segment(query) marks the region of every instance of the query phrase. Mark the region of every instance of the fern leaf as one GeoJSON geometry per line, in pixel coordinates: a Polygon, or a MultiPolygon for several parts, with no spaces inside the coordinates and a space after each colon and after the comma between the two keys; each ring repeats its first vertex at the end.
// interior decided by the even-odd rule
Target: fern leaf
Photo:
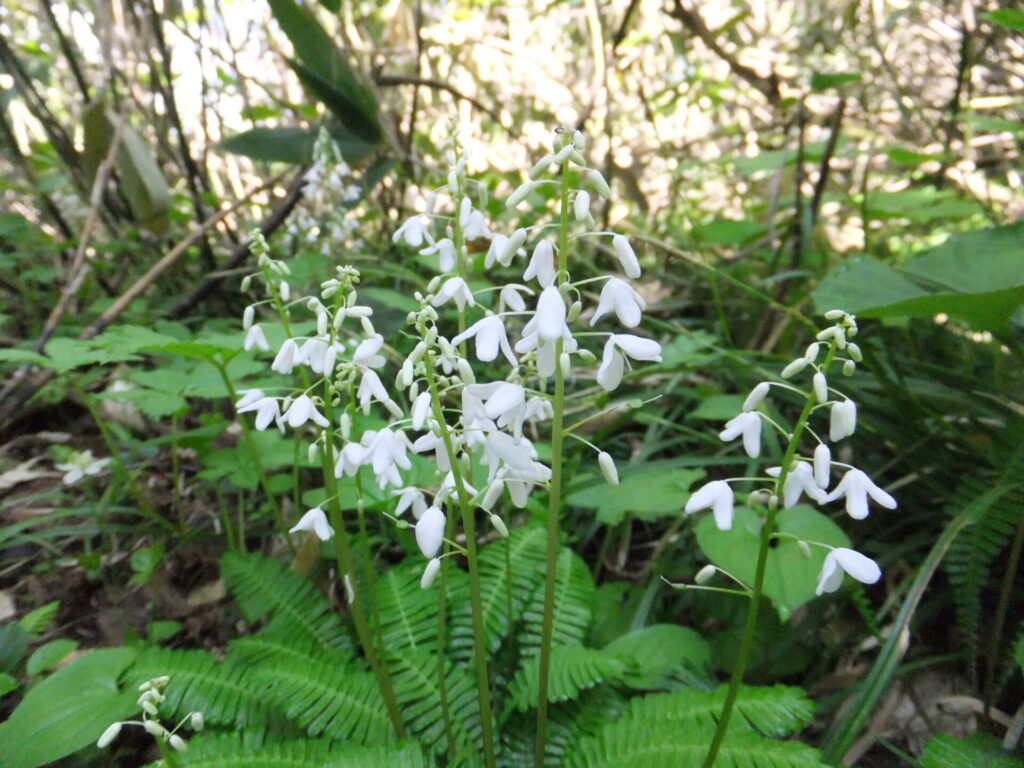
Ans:
{"type": "Polygon", "coordinates": [[[277,561],[259,555],[236,553],[226,553],[222,559],[222,575],[248,621],[253,622],[270,616],[269,626],[285,634],[299,647],[307,646],[309,650],[345,650],[352,653],[354,647],[351,639],[342,627],[341,621],[328,601],[306,578],[290,570],[277,561]]]}
{"type": "MultiPolygon", "coordinates": [[[[598,736],[583,740],[564,763],[569,768],[697,768],[702,766],[714,729],[693,724],[670,721],[638,721],[628,718],[604,726],[598,736]]],[[[717,768],[826,768],[817,750],[798,742],[775,741],[749,731],[730,734],[722,744],[716,763],[717,768]]]]}
{"type": "MultiPolygon", "coordinates": [[[[417,563],[415,569],[400,566],[391,568],[380,574],[376,580],[375,597],[378,605],[384,646],[392,652],[404,650],[433,652],[437,648],[438,616],[438,595],[436,590],[422,590],[419,585],[423,565],[417,563]]],[[[455,568],[449,567],[449,581],[456,572],[461,573],[455,568]]]]}
{"type": "MultiPolygon", "coordinates": [[[[554,603],[555,609],[553,616],[553,644],[557,646],[580,643],[586,635],[592,618],[596,588],[586,563],[570,549],[566,548],[559,553],[556,566],[556,591],[554,603]]],[[[543,589],[536,589],[523,612],[523,628],[518,637],[524,657],[538,653],[541,643],[545,595],[543,589]]]]}
{"type": "Polygon", "coordinates": [[[298,665],[286,658],[273,658],[248,669],[249,684],[261,697],[287,714],[295,723],[312,736],[323,734],[337,739],[365,744],[384,743],[394,740],[394,733],[373,675],[351,665],[341,665],[314,659],[298,665]]]}
{"type": "MultiPolygon", "coordinates": [[[[543,580],[546,540],[546,531],[540,527],[515,529],[508,537],[494,542],[481,550],[479,566],[482,612],[486,648],[489,653],[495,652],[521,616],[524,605],[543,580]],[[506,569],[506,551],[511,567],[506,569]]],[[[473,638],[471,603],[468,593],[468,582],[464,582],[462,587],[450,591],[450,601],[454,607],[452,619],[451,652],[456,661],[466,663],[472,654],[473,638]]]]}
{"type": "MultiPolygon", "coordinates": [[[[604,682],[618,679],[630,669],[627,663],[619,657],[601,650],[588,648],[578,645],[553,647],[551,655],[548,688],[548,702],[573,700],[584,690],[604,682]]],[[[539,699],[539,656],[533,656],[526,660],[511,681],[508,691],[516,707],[520,710],[538,705],[539,699]]]]}
{"type": "Polygon", "coordinates": [[[253,687],[246,666],[235,663],[230,659],[220,662],[209,652],[154,648],[144,651],[125,673],[124,679],[126,686],[136,686],[142,682],[165,674],[171,679],[164,692],[166,700],[162,707],[164,714],[182,717],[193,711],[201,711],[207,723],[242,729],[259,743],[273,718],[266,702],[253,687]]]}
{"type": "Polygon", "coordinates": [[[416,745],[361,746],[346,745],[328,740],[309,740],[286,742],[255,748],[244,745],[237,736],[224,737],[204,734],[190,739],[188,751],[175,754],[175,764],[185,768],[396,768],[428,768],[428,763],[416,745]]]}
{"type": "Polygon", "coordinates": [[[1005,752],[996,738],[986,734],[978,733],[962,740],[945,735],[938,735],[929,740],[920,759],[921,768],[1022,768],[1024,764],[1020,759],[1005,752]]]}
{"type": "Polygon", "coordinates": [[[436,754],[448,750],[448,731],[455,747],[472,747],[478,756],[482,747],[482,732],[477,691],[473,680],[465,670],[445,660],[445,700],[447,704],[447,725],[442,707],[437,658],[433,655],[421,652],[391,657],[388,662],[399,705],[406,725],[428,752],[436,754]]]}

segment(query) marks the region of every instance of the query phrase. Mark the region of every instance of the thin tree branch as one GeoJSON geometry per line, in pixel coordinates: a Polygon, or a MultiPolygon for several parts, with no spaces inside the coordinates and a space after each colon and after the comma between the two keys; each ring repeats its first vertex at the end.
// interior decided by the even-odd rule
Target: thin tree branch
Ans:
{"type": "Polygon", "coordinates": [[[374,77],[374,81],[377,85],[386,87],[390,86],[407,85],[424,86],[438,90],[447,91],[457,98],[468,102],[476,108],[490,117],[503,127],[508,128],[503,123],[499,114],[476,99],[463,93],[449,84],[437,79],[408,76],[383,75],[379,74],[374,77]]]}

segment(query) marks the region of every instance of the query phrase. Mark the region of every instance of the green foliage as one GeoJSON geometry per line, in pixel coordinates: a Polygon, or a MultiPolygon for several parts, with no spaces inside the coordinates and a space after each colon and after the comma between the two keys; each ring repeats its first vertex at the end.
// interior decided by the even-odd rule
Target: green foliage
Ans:
{"type": "MultiPolygon", "coordinates": [[[[587,648],[580,645],[552,647],[548,691],[548,700],[552,702],[574,699],[584,690],[605,682],[618,680],[628,671],[629,665],[622,658],[605,650],[587,648]]],[[[530,656],[523,664],[509,685],[508,693],[515,706],[521,710],[536,706],[539,700],[539,656],[530,656]]]]}
{"type": "Polygon", "coordinates": [[[702,470],[670,468],[624,473],[618,486],[610,486],[599,476],[584,476],[576,481],[566,500],[572,506],[594,509],[598,520],[609,525],[619,524],[628,512],[640,520],[650,520],[680,511],[689,496],[689,488],[705,474],[702,470]]]}
{"type": "Polygon", "coordinates": [[[603,649],[629,661],[633,670],[621,678],[624,685],[643,690],[651,690],[670,685],[678,678],[701,681],[710,679],[711,649],[707,642],[695,630],[672,624],[656,624],[621,635],[603,649]]]}
{"type": "Polygon", "coordinates": [[[927,744],[920,760],[921,768],[1021,768],[1024,763],[1019,757],[1006,753],[996,739],[989,735],[981,733],[976,733],[964,739],[958,739],[942,734],[934,736],[927,744]]]}
{"type": "MultiPolygon", "coordinates": [[[[554,645],[568,645],[582,642],[586,635],[592,619],[595,594],[593,579],[586,564],[578,555],[566,548],[560,552],[556,561],[556,580],[552,635],[554,645]]],[[[517,639],[523,654],[530,655],[538,652],[541,644],[544,597],[544,589],[537,589],[522,611],[522,627],[517,639]]]]}
{"type": "Polygon", "coordinates": [[[378,746],[357,746],[340,744],[329,740],[301,740],[258,746],[246,744],[237,738],[218,735],[202,735],[189,740],[189,751],[175,755],[175,762],[183,768],[293,768],[396,768],[426,768],[430,767],[422,752],[414,744],[378,746]]]}
{"type": "Polygon", "coordinates": [[[122,671],[131,664],[137,652],[129,648],[91,650],[29,691],[11,716],[0,727],[0,755],[4,757],[3,768],[33,768],[55,761],[95,741],[111,722],[129,716],[136,708],[137,691],[132,686],[118,686],[118,679],[122,671]]]}

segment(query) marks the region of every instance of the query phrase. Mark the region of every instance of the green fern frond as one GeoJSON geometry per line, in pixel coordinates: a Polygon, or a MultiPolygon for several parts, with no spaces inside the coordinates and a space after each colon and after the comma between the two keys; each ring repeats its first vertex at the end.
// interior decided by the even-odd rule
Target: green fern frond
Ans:
{"type": "Polygon", "coordinates": [[[988,734],[976,733],[964,739],[958,739],[942,734],[929,739],[920,760],[921,768],[1023,768],[1024,764],[1020,759],[1004,751],[998,740],[988,734]]]}
{"type": "Polygon", "coordinates": [[[326,598],[318,592],[308,579],[290,570],[279,562],[259,555],[228,552],[222,559],[222,574],[226,584],[238,603],[243,614],[250,623],[269,616],[268,629],[286,634],[290,641],[303,650],[346,650],[353,653],[354,646],[351,639],[342,626],[340,619],[326,598]]]}
{"type": "MultiPolygon", "coordinates": [[[[801,729],[812,720],[815,706],[802,689],[779,685],[770,687],[740,686],[733,711],[742,717],[732,719],[730,725],[739,729],[752,729],[766,736],[779,738],[787,736],[801,729]]],[[[725,685],[712,692],[689,688],[667,693],[653,694],[631,700],[628,718],[642,723],[665,722],[692,724],[704,729],[713,730],[722,709],[727,690],[725,685]]]]}
{"type": "MultiPolygon", "coordinates": [[[[436,590],[422,590],[419,585],[422,571],[422,563],[417,563],[415,568],[396,566],[388,569],[377,576],[375,593],[380,619],[384,647],[391,652],[404,650],[433,652],[437,647],[438,617],[438,595],[436,590]]],[[[449,567],[449,583],[454,573],[461,573],[457,568],[449,567]]]]}
{"type": "MultiPolygon", "coordinates": [[[[556,567],[556,588],[553,619],[553,644],[557,646],[580,643],[586,635],[591,623],[596,589],[588,567],[582,559],[566,547],[559,554],[556,567]]],[[[518,637],[524,657],[540,652],[545,597],[543,589],[537,589],[523,611],[523,627],[518,637]]]]}
{"type": "Polygon", "coordinates": [[[276,721],[267,702],[254,687],[247,667],[228,659],[219,662],[214,655],[205,651],[152,648],[143,652],[125,673],[123,679],[126,687],[132,688],[147,680],[166,675],[171,679],[164,692],[167,701],[161,707],[164,714],[182,717],[193,711],[201,711],[207,723],[240,729],[257,742],[261,742],[265,731],[276,721]]]}
{"type": "MultiPolygon", "coordinates": [[[[489,653],[496,651],[522,614],[523,606],[542,582],[546,547],[546,531],[540,527],[514,529],[508,538],[497,540],[481,550],[479,564],[485,644],[489,653]],[[511,580],[506,571],[506,546],[511,565],[511,580]]],[[[466,663],[472,654],[473,636],[471,604],[466,580],[461,587],[450,589],[450,601],[453,606],[451,641],[451,652],[456,661],[466,663]]]]}
{"type": "Polygon", "coordinates": [[[476,686],[468,672],[446,660],[445,669],[445,699],[447,703],[447,723],[442,709],[437,657],[432,654],[421,652],[393,656],[389,661],[389,668],[405,724],[429,753],[437,754],[448,750],[448,732],[455,747],[473,747],[478,756],[482,747],[482,731],[476,686]]]}
{"type": "Polygon", "coordinates": [[[283,712],[311,736],[325,735],[336,739],[364,744],[385,743],[394,740],[394,733],[373,675],[352,665],[338,665],[332,662],[310,659],[300,665],[287,658],[272,658],[248,669],[248,684],[263,699],[283,712]]]}
{"type": "MultiPolygon", "coordinates": [[[[596,737],[584,739],[563,764],[568,768],[697,768],[702,766],[714,730],[694,724],[674,721],[639,721],[629,718],[606,725],[596,737]]],[[[816,749],[798,742],[775,741],[749,731],[730,734],[723,743],[716,762],[718,768],[825,768],[816,749]]]]}
{"type": "MultiPolygon", "coordinates": [[[[548,702],[565,701],[578,697],[581,691],[595,686],[601,683],[618,679],[630,670],[629,664],[619,657],[601,650],[588,648],[578,645],[553,647],[551,654],[548,687],[548,702]]],[[[533,656],[526,660],[510,682],[508,693],[517,709],[537,706],[539,699],[539,656],[533,656]]]]}
{"type": "Polygon", "coordinates": [[[429,764],[417,745],[359,746],[341,744],[328,740],[308,740],[280,743],[258,748],[247,747],[237,738],[204,734],[190,739],[188,751],[175,754],[175,764],[185,768],[398,768],[428,768],[429,764]]]}

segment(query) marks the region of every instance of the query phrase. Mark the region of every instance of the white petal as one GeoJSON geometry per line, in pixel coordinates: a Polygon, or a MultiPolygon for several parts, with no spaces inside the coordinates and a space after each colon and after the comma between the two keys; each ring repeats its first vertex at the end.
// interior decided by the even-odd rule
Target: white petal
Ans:
{"type": "Polygon", "coordinates": [[[621,382],[624,371],[624,358],[615,345],[614,338],[609,338],[605,345],[601,363],[596,376],[597,383],[607,391],[612,391],[618,387],[621,382]]]}
{"type": "Polygon", "coordinates": [[[432,558],[426,566],[422,575],[420,585],[421,589],[426,589],[430,587],[435,579],[440,569],[441,563],[440,559],[436,558],[432,558]]]}
{"type": "Polygon", "coordinates": [[[742,411],[752,411],[757,408],[769,392],[770,386],[768,382],[761,382],[754,387],[745,400],[742,407],[742,411]]]}
{"type": "Polygon", "coordinates": [[[320,507],[316,507],[307,511],[296,525],[290,529],[291,533],[304,530],[312,530],[321,541],[327,541],[334,535],[335,531],[330,525],[324,512],[320,507]]]}
{"type": "Polygon", "coordinates": [[[626,275],[634,280],[641,276],[641,270],[636,256],[631,246],[626,238],[621,235],[614,235],[612,243],[613,249],[626,275]]]}
{"type": "Polygon", "coordinates": [[[630,357],[636,360],[657,362],[661,362],[661,346],[655,341],[631,334],[614,334],[612,338],[616,346],[630,357]]]}
{"type": "Polygon", "coordinates": [[[424,391],[418,395],[413,404],[411,416],[411,425],[414,430],[421,430],[431,409],[431,396],[429,391],[424,391]]]}
{"type": "Polygon", "coordinates": [[[820,443],[816,448],[814,454],[814,479],[819,488],[825,489],[828,485],[830,477],[831,461],[831,453],[829,447],[824,443],[820,443]]]}
{"type": "Polygon", "coordinates": [[[733,495],[730,485],[724,481],[712,481],[704,485],[691,495],[684,508],[685,513],[690,514],[704,509],[711,508],[720,497],[725,496],[731,499],[733,495]]]}
{"type": "Polygon", "coordinates": [[[603,475],[608,483],[614,486],[619,485],[619,478],[616,466],[613,457],[606,452],[601,451],[598,456],[598,462],[603,475]]]}
{"type": "Polygon", "coordinates": [[[846,548],[835,548],[832,553],[844,571],[857,580],[866,584],[874,584],[881,578],[881,569],[875,561],[852,549],[846,548]]]}
{"type": "Polygon", "coordinates": [[[415,535],[417,543],[424,555],[429,558],[433,558],[440,549],[443,543],[446,518],[443,512],[437,506],[432,506],[425,511],[415,526],[415,535]]]}
{"type": "Polygon", "coordinates": [[[826,555],[819,577],[816,592],[819,596],[826,592],[834,592],[841,586],[843,578],[843,572],[837,561],[833,550],[826,555]]]}
{"type": "Polygon", "coordinates": [[[537,326],[537,331],[539,338],[549,341],[553,341],[561,337],[566,327],[566,309],[564,301],[557,288],[553,286],[547,286],[541,293],[536,310],[537,326]]]}
{"type": "Polygon", "coordinates": [[[715,522],[718,529],[723,531],[731,529],[733,521],[733,509],[734,499],[730,489],[730,493],[721,493],[715,500],[712,509],[715,522]]]}

